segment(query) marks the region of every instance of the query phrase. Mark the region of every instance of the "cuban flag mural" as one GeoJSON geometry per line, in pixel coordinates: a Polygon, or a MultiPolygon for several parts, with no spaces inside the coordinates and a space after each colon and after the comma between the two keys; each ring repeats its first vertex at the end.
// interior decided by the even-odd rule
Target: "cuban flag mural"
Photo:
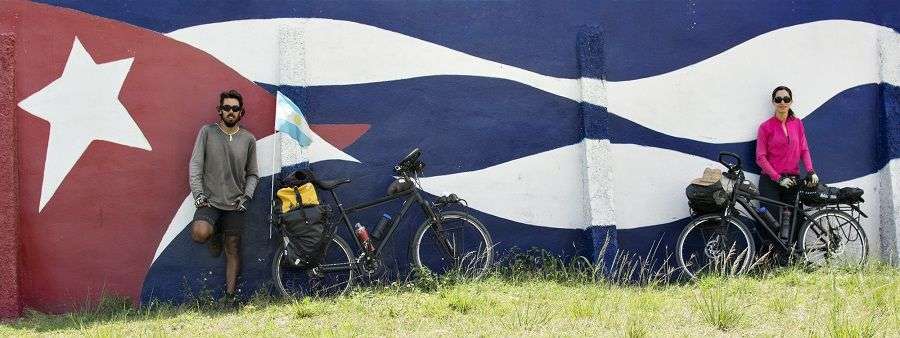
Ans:
{"type": "MultiPolygon", "coordinates": [[[[421,148],[426,168],[421,187],[433,196],[454,192],[468,201],[471,212],[488,227],[500,253],[536,247],[564,257],[599,255],[597,241],[612,241],[616,249],[637,255],[664,254],[690,216],[683,188],[724,150],[741,154],[751,178],[761,173],[753,162],[757,126],[771,114],[770,89],[785,84],[795,91],[794,110],[804,121],[816,170],[825,183],[866,189],[866,228],[873,254],[896,255],[900,176],[900,119],[897,112],[900,8],[891,2],[796,4],[781,1],[700,5],[692,2],[440,2],[224,1],[214,4],[189,2],[8,1],[0,4],[0,29],[16,34],[15,110],[18,136],[20,304],[46,311],[66,311],[106,293],[124,295],[142,303],[155,299],[182,301],[206,291],[222,293],[225,261],[210,257],[205,247],[192,242],[187,228],[194,211],[187,183],[187,163],[199,127],[215,121],[218,92],[233,88],[244,94],[247,113],[241,124],[256,135],[261,180],[251,204],[242,244],[241,295],[268,289],[274,245],[269,224],[271,185],[279,173],[310,165],[321,177],[354,179],[337,190],[348,205],[383,195],[391,179],[391,167],[413,148],[421,148]],[[304,146],[278,131],[277,119],[292,124],[304,146]]],[[[422,215],[404,221],[389,250],[387,266],[400,272],[405,268],[407,243],[422,215]]],[[[396,212],[400,205],[362,213],[355,220],[372,227],[383,211],[396,212]]]]}

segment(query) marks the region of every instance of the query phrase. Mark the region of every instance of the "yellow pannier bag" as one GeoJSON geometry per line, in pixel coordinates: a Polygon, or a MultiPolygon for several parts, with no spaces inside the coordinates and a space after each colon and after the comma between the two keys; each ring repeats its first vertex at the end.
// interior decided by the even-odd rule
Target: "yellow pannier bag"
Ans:
{"type": "Polygon", "coordinates": [[[300,206],[315,206],[320,204],[315,188],[312,183],[306,183],[299,186],[287,187],[282,188],[277,191],[276,195],[280,202],[280,209],[282,213],[285,213],[300,206]]]}

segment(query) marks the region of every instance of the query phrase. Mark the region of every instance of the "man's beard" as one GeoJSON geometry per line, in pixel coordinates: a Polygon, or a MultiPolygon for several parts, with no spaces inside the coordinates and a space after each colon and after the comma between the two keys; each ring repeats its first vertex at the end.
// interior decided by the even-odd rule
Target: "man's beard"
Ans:
{"type": "Polygon", "coordinates": [[[236,116],[233,122],[229,123],[225,118],[226,114],[220,114],[220,119],[227,127],[231,128],[235,126],[240,122],[242,115],[239,113],[234,116],[236,116]]]}

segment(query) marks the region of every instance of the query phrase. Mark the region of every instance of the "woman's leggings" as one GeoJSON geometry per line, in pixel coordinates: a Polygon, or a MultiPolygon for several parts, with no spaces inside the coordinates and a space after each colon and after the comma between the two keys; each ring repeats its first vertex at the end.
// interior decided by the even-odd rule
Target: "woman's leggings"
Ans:
{"type": "MultiPolygon", "coordinates": [[[[798,185],[802,183],[797,176],[788,176],[793,177],[797,180],[797,185],[790,189],[785,189],[766,175],[762,174],[759,181],[759,191],[761,196],[788,204],[793,205],[797,194],[799,190],[798,185]]],[[[780,206],[765,202],[761,202],[777,221],[779,218],[780,206]]]]}

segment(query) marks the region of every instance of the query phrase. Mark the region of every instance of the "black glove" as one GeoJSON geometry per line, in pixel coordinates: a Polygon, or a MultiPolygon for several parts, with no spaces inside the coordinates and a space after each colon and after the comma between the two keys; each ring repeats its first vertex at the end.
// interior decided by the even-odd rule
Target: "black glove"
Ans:
{"type": "Polygon", "coordinates": [[[250,197],[246,196],[247,195],[243,195],[238,198],[238,206],[237,210],[240,212],[244,212],[247,210],[247,206],[249,203],[250,197]]]}
{"type": "Polygon", "coordinates": [[[200,193],[195,200],[195,206],[196,208],[207,207],[209,206],[208,198],[204,195],[200,193]]]}

